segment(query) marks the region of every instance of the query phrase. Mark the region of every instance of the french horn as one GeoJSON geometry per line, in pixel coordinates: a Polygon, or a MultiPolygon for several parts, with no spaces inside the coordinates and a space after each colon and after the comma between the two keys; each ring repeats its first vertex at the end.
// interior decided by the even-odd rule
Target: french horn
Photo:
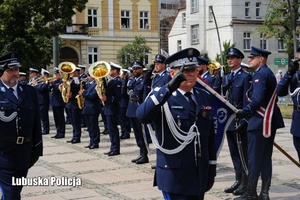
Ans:
{"type": "Polygon", "coordinates": [[[67,103],[68,103],[69,99],[68,95],[70,92],[70,81],[69,74],[70,74],[76,70],[76,65],[70,62],[61,62],[58,67],[59,71],[61,71],[63,75],[62,74],[62,79],[61,94],[64,102],[67,103]]]}

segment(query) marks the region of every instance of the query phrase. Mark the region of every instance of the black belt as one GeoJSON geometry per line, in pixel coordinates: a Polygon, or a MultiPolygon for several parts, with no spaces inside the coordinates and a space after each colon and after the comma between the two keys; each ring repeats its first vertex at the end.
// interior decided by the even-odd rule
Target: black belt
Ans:
{"type": "Polygon", "coordinates": [[[26,143],[31,141],[32,137],[30,136],[26,137],[20,136],[14,136],[0,135],[0,141],[16,142],[16,144],[21,144],[26,143]]]}

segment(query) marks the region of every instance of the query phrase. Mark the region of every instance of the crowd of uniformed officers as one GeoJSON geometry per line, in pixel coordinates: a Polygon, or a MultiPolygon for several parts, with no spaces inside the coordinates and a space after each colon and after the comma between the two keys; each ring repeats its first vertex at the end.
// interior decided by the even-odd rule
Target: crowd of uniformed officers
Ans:
{"type": "Polygon", "coordinates": [[[139,61],[134,61],[129,69],[123,69],[120,65],[110,62],[109,74],[99,79],[90,71],[86,72],[86,66],[79,65],[68,75],[55,67],[53,77],[49,77],[50,73],[46,70],[29,69],[29,81],[26,81],[26,74],[19,71],[20,65],[11,53],[0,58],[1,74],[0,90],[1,110],[0,121],[1,125],[0,138],[0,187],[5,199],[19,199],[21,187],[11,188],[8,179],[14,176],[26,176],[28,170],[42,154],[41,145],[41,135],[49,134],[49,105],[52,108],[56,131],[52,138],[58,139],[65,138],[66,124],[72,124],[72,139],[66,142],[73,144],[81,142],[82,128],[86,127],[90,140],[84,148],[93,149],[99,148],[100,134],[109,134],[111,145],[105,155],[116,156],[121,152],[120,140],[129,138],[132,129],[140,154],[130,161],[137,164],[149,163],[148,146],[150,142],[155,145],[157,157],[154,182],[163,193],[164,199],[203,199],[205,193],[213,186],[216,173],[216,157],[213,95],[197,83],[197,78],[202,79],[219,93],[238,110],[236,116],[227,129],[226,136],[235,173],[235,182],[223,191],[237,195],[237,200],[259,199],[264,200],[269,199],[269,189],[271,184],[273,143],[277,129],[285,126],[277,104],[277,94],[283,96],[288,94],[288,88],[290,84],[294,106],[292,128],[293,140],[299,156],[300,144],[296,129],[296,123],[300,115],[298,60],[290,63],[286,74],[278,85],[274,73],[266,66],[269,51],[252,47],[248,62],[251,68],[255,71],[253,75],[245,70],[242,62],[244,55],[238,48],[229,48],[226,53],[226,57],[230,72],[221,78],[220,67],[210,69],[210,60],[200,56],[198,49],[188,48],[167,57],[157,53],[154,62],[148,69],[139,61]],[[16,158],[20,159],[19,150],[28,154],[28,159],[19,165],[9,160],[16,158]],[[1,145],[7,142],[12,145],[13,155],[5,153],[1,145]],[[31,124],[22,124],[23,111],[33,120],[31,124]],[[28,135],[22,135],[21,125],[30,125],[28,135]],[[63,97],[62,89],[68,80],[69,89],[63,97]],[[18,73],[19,80],[14,82],[10,80],[14,72],[18,73]],[[257,194],[257,185],[260,176],[262,183],[260,194],[257,194]],[[21,102],[24,91],[27,95],[26,106],[21,102]],[[105,129],[100,132],[99,122],[100,115],[105,129]],[[12,136],[6,134],[11,128],[17,133],[12,136]],[[104,85],[104,91],[99,85],[104,85]],[[32,113],[26,111],[37,111],[32,113]]]}

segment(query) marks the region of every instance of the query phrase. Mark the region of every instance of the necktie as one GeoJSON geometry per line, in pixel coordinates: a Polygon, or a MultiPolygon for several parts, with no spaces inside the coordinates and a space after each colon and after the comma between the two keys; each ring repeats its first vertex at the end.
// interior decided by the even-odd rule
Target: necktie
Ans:
{"type": "Polygon", "coordinates": [[[16,95],[14,93],[14,89],[13,88],[9,88],[9,89],[15,98],[17,99],[16,95]]]}
{"type": "Polygon", "coordinates": [[[184,94],[188,99],[188,100],[192,106],[196,109],[196,104],[192,98],[192,93],[191,92],[187,92],[184,94]]]}

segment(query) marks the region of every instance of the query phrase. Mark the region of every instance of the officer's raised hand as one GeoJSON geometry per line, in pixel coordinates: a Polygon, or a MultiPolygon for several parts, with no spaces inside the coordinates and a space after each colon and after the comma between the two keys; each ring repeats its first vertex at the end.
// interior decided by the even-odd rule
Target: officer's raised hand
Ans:
{"type": "Polygon", "coordinates": [[[291,75],[295,74],[299,68],[299,59],[298,59],[294,61],[291,61],[288,67],[288,73],[291,75]]]}
{"type": "Polygon", "coordinates": [[[182,65],[179,72],[169,81],[166,85],[169,90],[170,94],[171,93],[178,89],[179,88],[181,83],[186,80],[184,73],[183,75],[184,65],[182,65]]]}

